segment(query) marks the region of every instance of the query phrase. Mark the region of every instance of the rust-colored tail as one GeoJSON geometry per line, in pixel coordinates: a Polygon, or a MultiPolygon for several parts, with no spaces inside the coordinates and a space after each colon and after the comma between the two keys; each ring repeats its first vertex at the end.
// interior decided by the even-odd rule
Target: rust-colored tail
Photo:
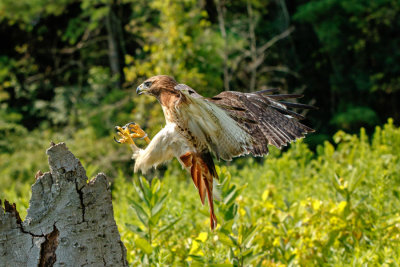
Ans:
{"type": "Polygon", "coordinates": [[[214,212],[213,197],[213,177],[218,178],[213,160],[211,155],[209,152],[197,153],[192,152],[188,152],[183,155],[180,158],[186,168],[190,168],[191,176],[194,183],[199,192],[200,198],[203,205],[205,200],[205,195],[207,194],[210,211],[210,224],[212,231],[217,226],[217,220],[214,212]]]}

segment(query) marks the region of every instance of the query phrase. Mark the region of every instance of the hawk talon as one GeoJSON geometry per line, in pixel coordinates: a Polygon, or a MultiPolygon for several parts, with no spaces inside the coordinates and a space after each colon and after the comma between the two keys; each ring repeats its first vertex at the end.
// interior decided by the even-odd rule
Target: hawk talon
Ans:
{"type": "Polygon", "coordinates": [[[126,126],[129,132],[135,132],[129,136],[133,137],[131,138],[138,139],[143,139],[148,143],[150,143],[150,139],[148,137],[147,133],[137,124],[133,122],[127,124],[126,123],[125,128],[126,126]]]}
{"type": "Polygon", "coordinates": [[[139,138],[140,139],[146,139],[148,136],[146,132],[144,136],[139,138]]]}
{"type": "Polygon", "coordinates": [[[147,133],[146,133],[141,129],[139,125],[133,122],[130,122],[123,126],[124,127],[116,126],[115,129],[117,130],[117,134],[122,138],[118,140],[114,137],[114,139],[118,144],[124,143],[135,144],[133,140],[134,139],[139,139],[137,138],[143,139],[148,143],[150,143],[150,139],[148,137],[147,133]]]}
{"type": "Polygon", "coordinates": [[[132,125],[137,125],[137,124],[133,122],[129,122],[131,123],[127,123],[124,127],[123,125],[123,128],[127,128],[132,125]]]}

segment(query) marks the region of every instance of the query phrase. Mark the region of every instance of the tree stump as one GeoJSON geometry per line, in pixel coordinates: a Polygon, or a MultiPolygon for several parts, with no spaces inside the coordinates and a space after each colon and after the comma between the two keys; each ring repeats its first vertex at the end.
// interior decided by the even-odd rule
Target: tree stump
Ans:
{"type": "Polygon", "coordinates": [[[108,181],[104,174],[100,173],[93,179],[88,182],[85,170],[78,159],[69,151],[64,142],[56,145],[52,145],[47,151],[50,172],[42,174],[38,172],[36,181],[32,187],[32,194],[26,219],[22,222],[15,206],[5,201],[5,207],[0,203],[0,266],[128,266],[126,258],[126,250],[121,240],[113,215],[113,209],[108,181]]]}

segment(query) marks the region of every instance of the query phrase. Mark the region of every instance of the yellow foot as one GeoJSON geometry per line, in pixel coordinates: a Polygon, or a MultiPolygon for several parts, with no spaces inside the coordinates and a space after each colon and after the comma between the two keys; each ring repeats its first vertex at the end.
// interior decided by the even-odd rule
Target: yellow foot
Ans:
{"type": "Polygon", "coordinates": [[[134,139],[140,138],[143,139],[148,143],[150,143],[150,139],[148,138],[146,133],[141,129],[139,125],[132,122],[133,123],[129,123],[122,127],[118,126],[115,127],[117,131],[117,134],[121,137],[118,141],[114,136],[114,140],[118,143],[121,143],[134,144],[133,138],[134,139]]]}

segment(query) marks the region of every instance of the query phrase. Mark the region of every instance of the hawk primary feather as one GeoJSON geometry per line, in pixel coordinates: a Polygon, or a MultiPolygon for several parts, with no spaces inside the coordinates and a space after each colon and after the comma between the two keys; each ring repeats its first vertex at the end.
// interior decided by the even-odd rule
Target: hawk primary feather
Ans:
{"type": "Polygon", "coordinates": [[[140,149],[132,143],[133,155],[135,161],[135,171],[139,170],[143,172],[175,157],[191,174],[192,179],[199,192],[200,198],[203,205],[207,194],[210,210],[210,221],[212,230],[216,225],[216,218],[213,205],[213,178],[218,179],[213,160],[212,155],[219,159],[230,160],[234,157],[249,154],[256,156],[262,156],[268,154],[268,145],[273,145],[279,148],[314,130],[298,122],[305,117],[287,108],[314,108],[307,105],[282,101],[288,99],[301,97],[301,95],[280,94],[272,95],[277,89],[272,89],[251,93],[245,93],[230,91],[225,91],[212,98],[204,98],[187,85],[179,84],[171,77],[164,75],[159,75],[148,79],[136,89],[139,94],[147,94],[156,97],[162,106],[166,121],[166,126],[158,133],[144,150],[140,149]]]}

